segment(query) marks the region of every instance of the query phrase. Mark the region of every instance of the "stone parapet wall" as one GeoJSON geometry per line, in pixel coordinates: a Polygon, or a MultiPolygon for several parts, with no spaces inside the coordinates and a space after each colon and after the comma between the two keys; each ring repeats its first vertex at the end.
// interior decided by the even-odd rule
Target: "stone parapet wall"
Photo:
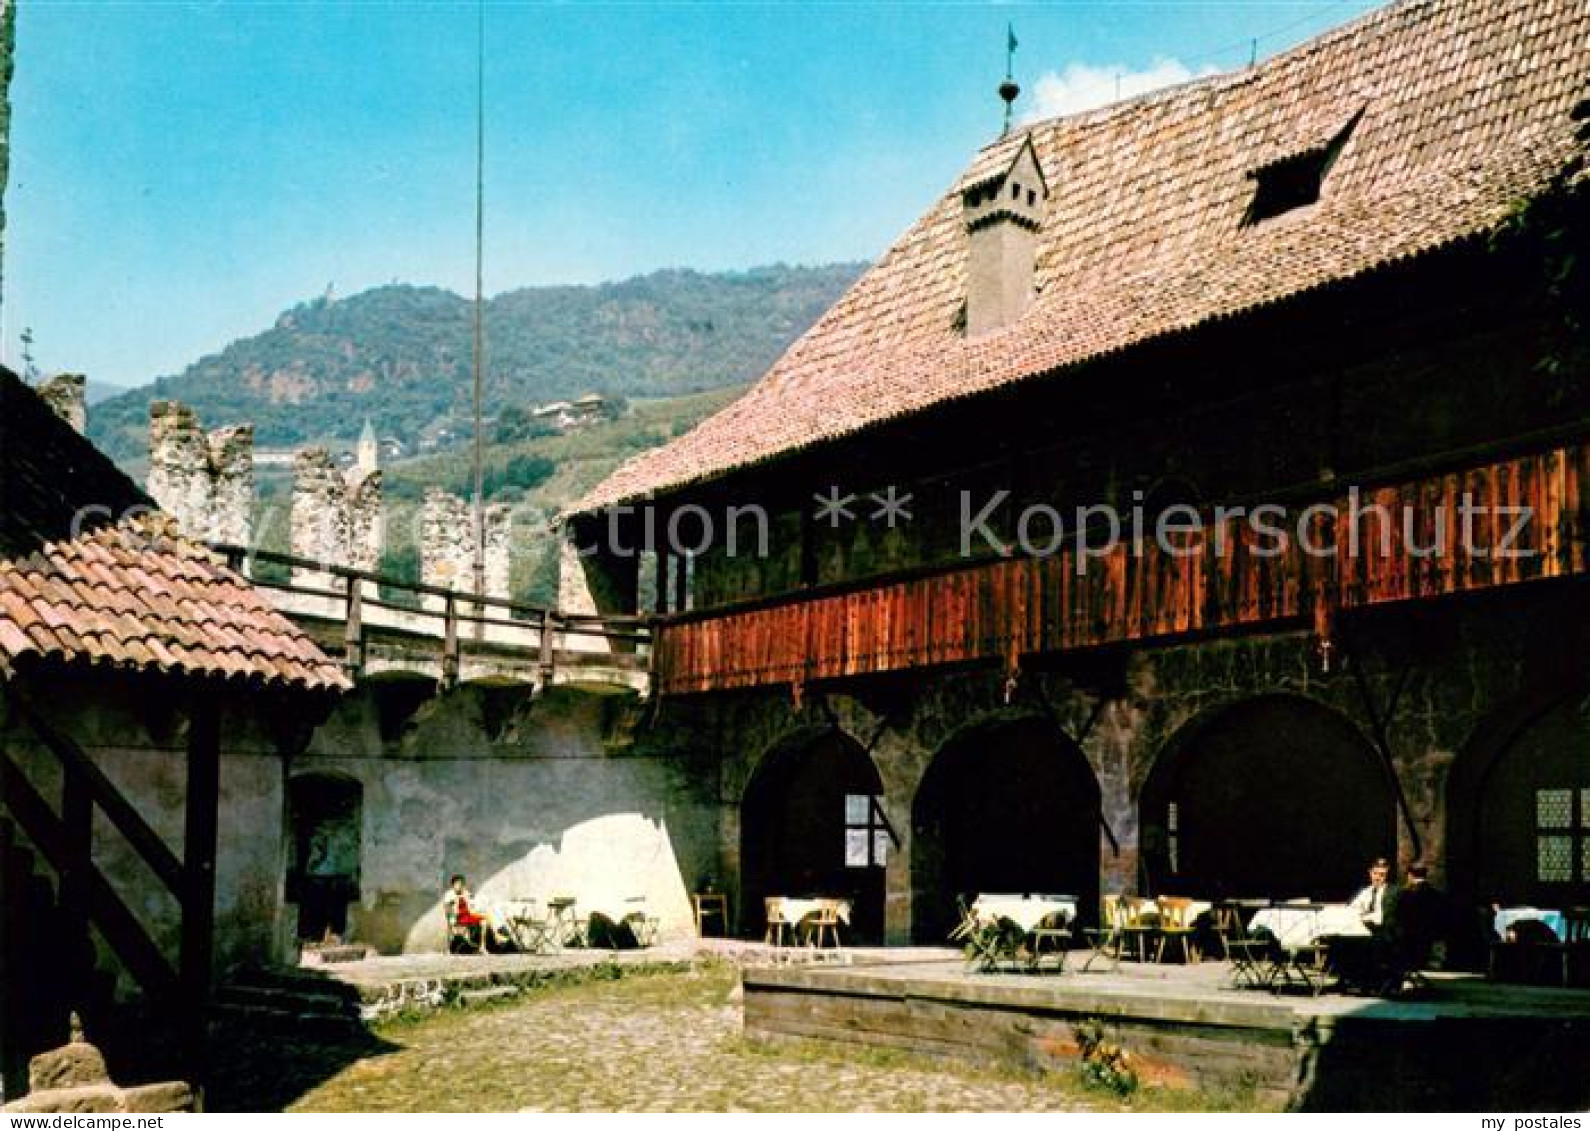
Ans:
{"type": "Polygon", "coordinates": [[[244,546],[250,543],[255,486],[253,425],[247,423],[204,433],[192,408],[176,402],[154,401],[150,408],[150,467],[147,480],[147,491],[159,506],[176,519],[184,533],[195,539],[244,546]]]}
{"type": "MultiPolygon", "coordinates": [[[[295,454],[290,512],[290,548],[295,556],[366,571],[374,571],[379,567],[384,541],[381,471],[357,466],[344,475],[325,448],[308,448],[295,454]]],[[[294,569],[294,583],[334,589],[331,577],[312,570],[294,569]]]]}
{"type": "MultiPolygon", "coordinates": [[[[473,510],[469,501],[437,488],[429,488],[422,507],[420,548],[421,579],[425,584],[466,592],[474,592],[475,528],[473,510]]],[[[484,596],[505,599],[510,595],[511,508],[495,503],[485,507],[483,517],[484,596]]]]}

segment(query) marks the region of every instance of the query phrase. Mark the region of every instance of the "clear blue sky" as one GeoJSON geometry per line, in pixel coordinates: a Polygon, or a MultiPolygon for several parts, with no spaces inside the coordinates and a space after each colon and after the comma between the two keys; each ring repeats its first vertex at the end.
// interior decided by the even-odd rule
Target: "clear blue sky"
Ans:
{"type": "MultiPolygon", "coordinates": [[[[20,0],[1,350],[17,366],[23,326],[33,328],[37,364],[122,384],[140,384],[268,325],[280,311],[333,285],[340,296],[393,280],[472,290],[475,9],[474,3],[139,2],[20,0]]],[[[488,4],[486,289],[622,278],[661,267],[738,268],[772,262],[813,263],[876,257],[998,130],[1006,21],[1015,23],[1023,112],[1070,107],[1120,76],[1128,94],[1137,83],[1246,64],[1254,36],[1262,58],[1376,5],[1365,0],[1132,1],[1031,4],[488,4]]]]}

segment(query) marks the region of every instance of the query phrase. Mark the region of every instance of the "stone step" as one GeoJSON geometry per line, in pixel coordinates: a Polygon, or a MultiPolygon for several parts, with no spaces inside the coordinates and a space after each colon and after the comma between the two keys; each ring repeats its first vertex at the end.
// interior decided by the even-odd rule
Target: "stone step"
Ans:
{"type": "Polygon", "coordinates": [[[357,1017],[314,1011],[303,1012],[290,1009],[264,1006],[218,1003],[212,1010],[212,1020],[224,1028],[298,1036],[318,1036],[340,1038],[362,1035],[366,1032],[364,1025],[357,1017]]]}
{"type": "Polygon", "coordinates": [[[308,996],[334,997],[350,1004],[356,1004],[360,998],[357,989],[349,984],[324,976],[294,968],[245,966],[235,971],[223,985],[230,987],[247,987],[253,989],[267,989],[308,996]]]}
{"type": "Polygon", "coordinates": [[[335,993],[303,992],[276,987],[228,984],[217,988],[214,999],[217,1005],[278,1010],[301,1015],[311,1014],[339,1017],[357,1017],[357,1009],[344,997],[335,993]]]}
{"type": "Polygon", "coordinates": [[[324,945],[303,949],[301,961],[305,967],[360,961],[369,957],[374,953],[373,949],[363,944],[342,944],[331,946],[324,945]]]}

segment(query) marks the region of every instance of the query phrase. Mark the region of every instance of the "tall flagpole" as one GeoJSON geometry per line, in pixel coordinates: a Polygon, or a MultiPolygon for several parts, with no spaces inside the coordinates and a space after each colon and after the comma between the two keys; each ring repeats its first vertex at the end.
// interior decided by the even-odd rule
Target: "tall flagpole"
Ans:
{"type": "MultiPolygon", "coordinates": [[[[486,593],[485,575],[483,477],[482,454],[482,410],[484,354],[483,297],[484,135],[484,76],[485,0],[477,0],[477,89],[475,227],[475,290],[473,312],[473,526],[473,580],[475,595],[482,598],[486,593]]],[[[484,606],[476,605],[477,617],[484,617],[484,606]]],[[[485,626],[477,620],[477,635],[485,626]]]]}

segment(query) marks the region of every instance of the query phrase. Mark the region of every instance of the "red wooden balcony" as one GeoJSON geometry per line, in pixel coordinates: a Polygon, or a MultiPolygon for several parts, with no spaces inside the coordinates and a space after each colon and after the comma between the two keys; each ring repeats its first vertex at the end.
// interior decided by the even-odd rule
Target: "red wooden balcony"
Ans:
{"type": "Polygon", "coordinates": [[[984,562],[846,592],[797,595],[760,605],[677,617],[660,624],[654,641],[655,689],[673,694],[819,680],[975,661],[1014,663],[1021,657],[1112,644],[1301,623],[1327,634],[1334,612],[1586,573],[1583,506],[1590,495],[1590,442],[1534,454],[1361,491],[1355,503],[1347,491],[1287,507],[1285,546],[1259,534],[1246,517],[1229,517],[1218,525],[1206,514],[1202,537],[1181,536],[1167,548],[1156,544],[1151,529],[1139,553],[1128,540],[1079,567],[1075,553],[984,562]],[[1337,545],[1335,555],[1308,554],[1296,535],[1301,521],[1314,547],[1337,545]],[[1519,509],[1527,508],[1528,520],[1508,543],[1519,509]],[[1466,499],[1471,518],[1465,541],[1460,508],[1466,499]],[[1389,524],[1372,508],[1378,505],[1392,514],[1389,524]]]}

